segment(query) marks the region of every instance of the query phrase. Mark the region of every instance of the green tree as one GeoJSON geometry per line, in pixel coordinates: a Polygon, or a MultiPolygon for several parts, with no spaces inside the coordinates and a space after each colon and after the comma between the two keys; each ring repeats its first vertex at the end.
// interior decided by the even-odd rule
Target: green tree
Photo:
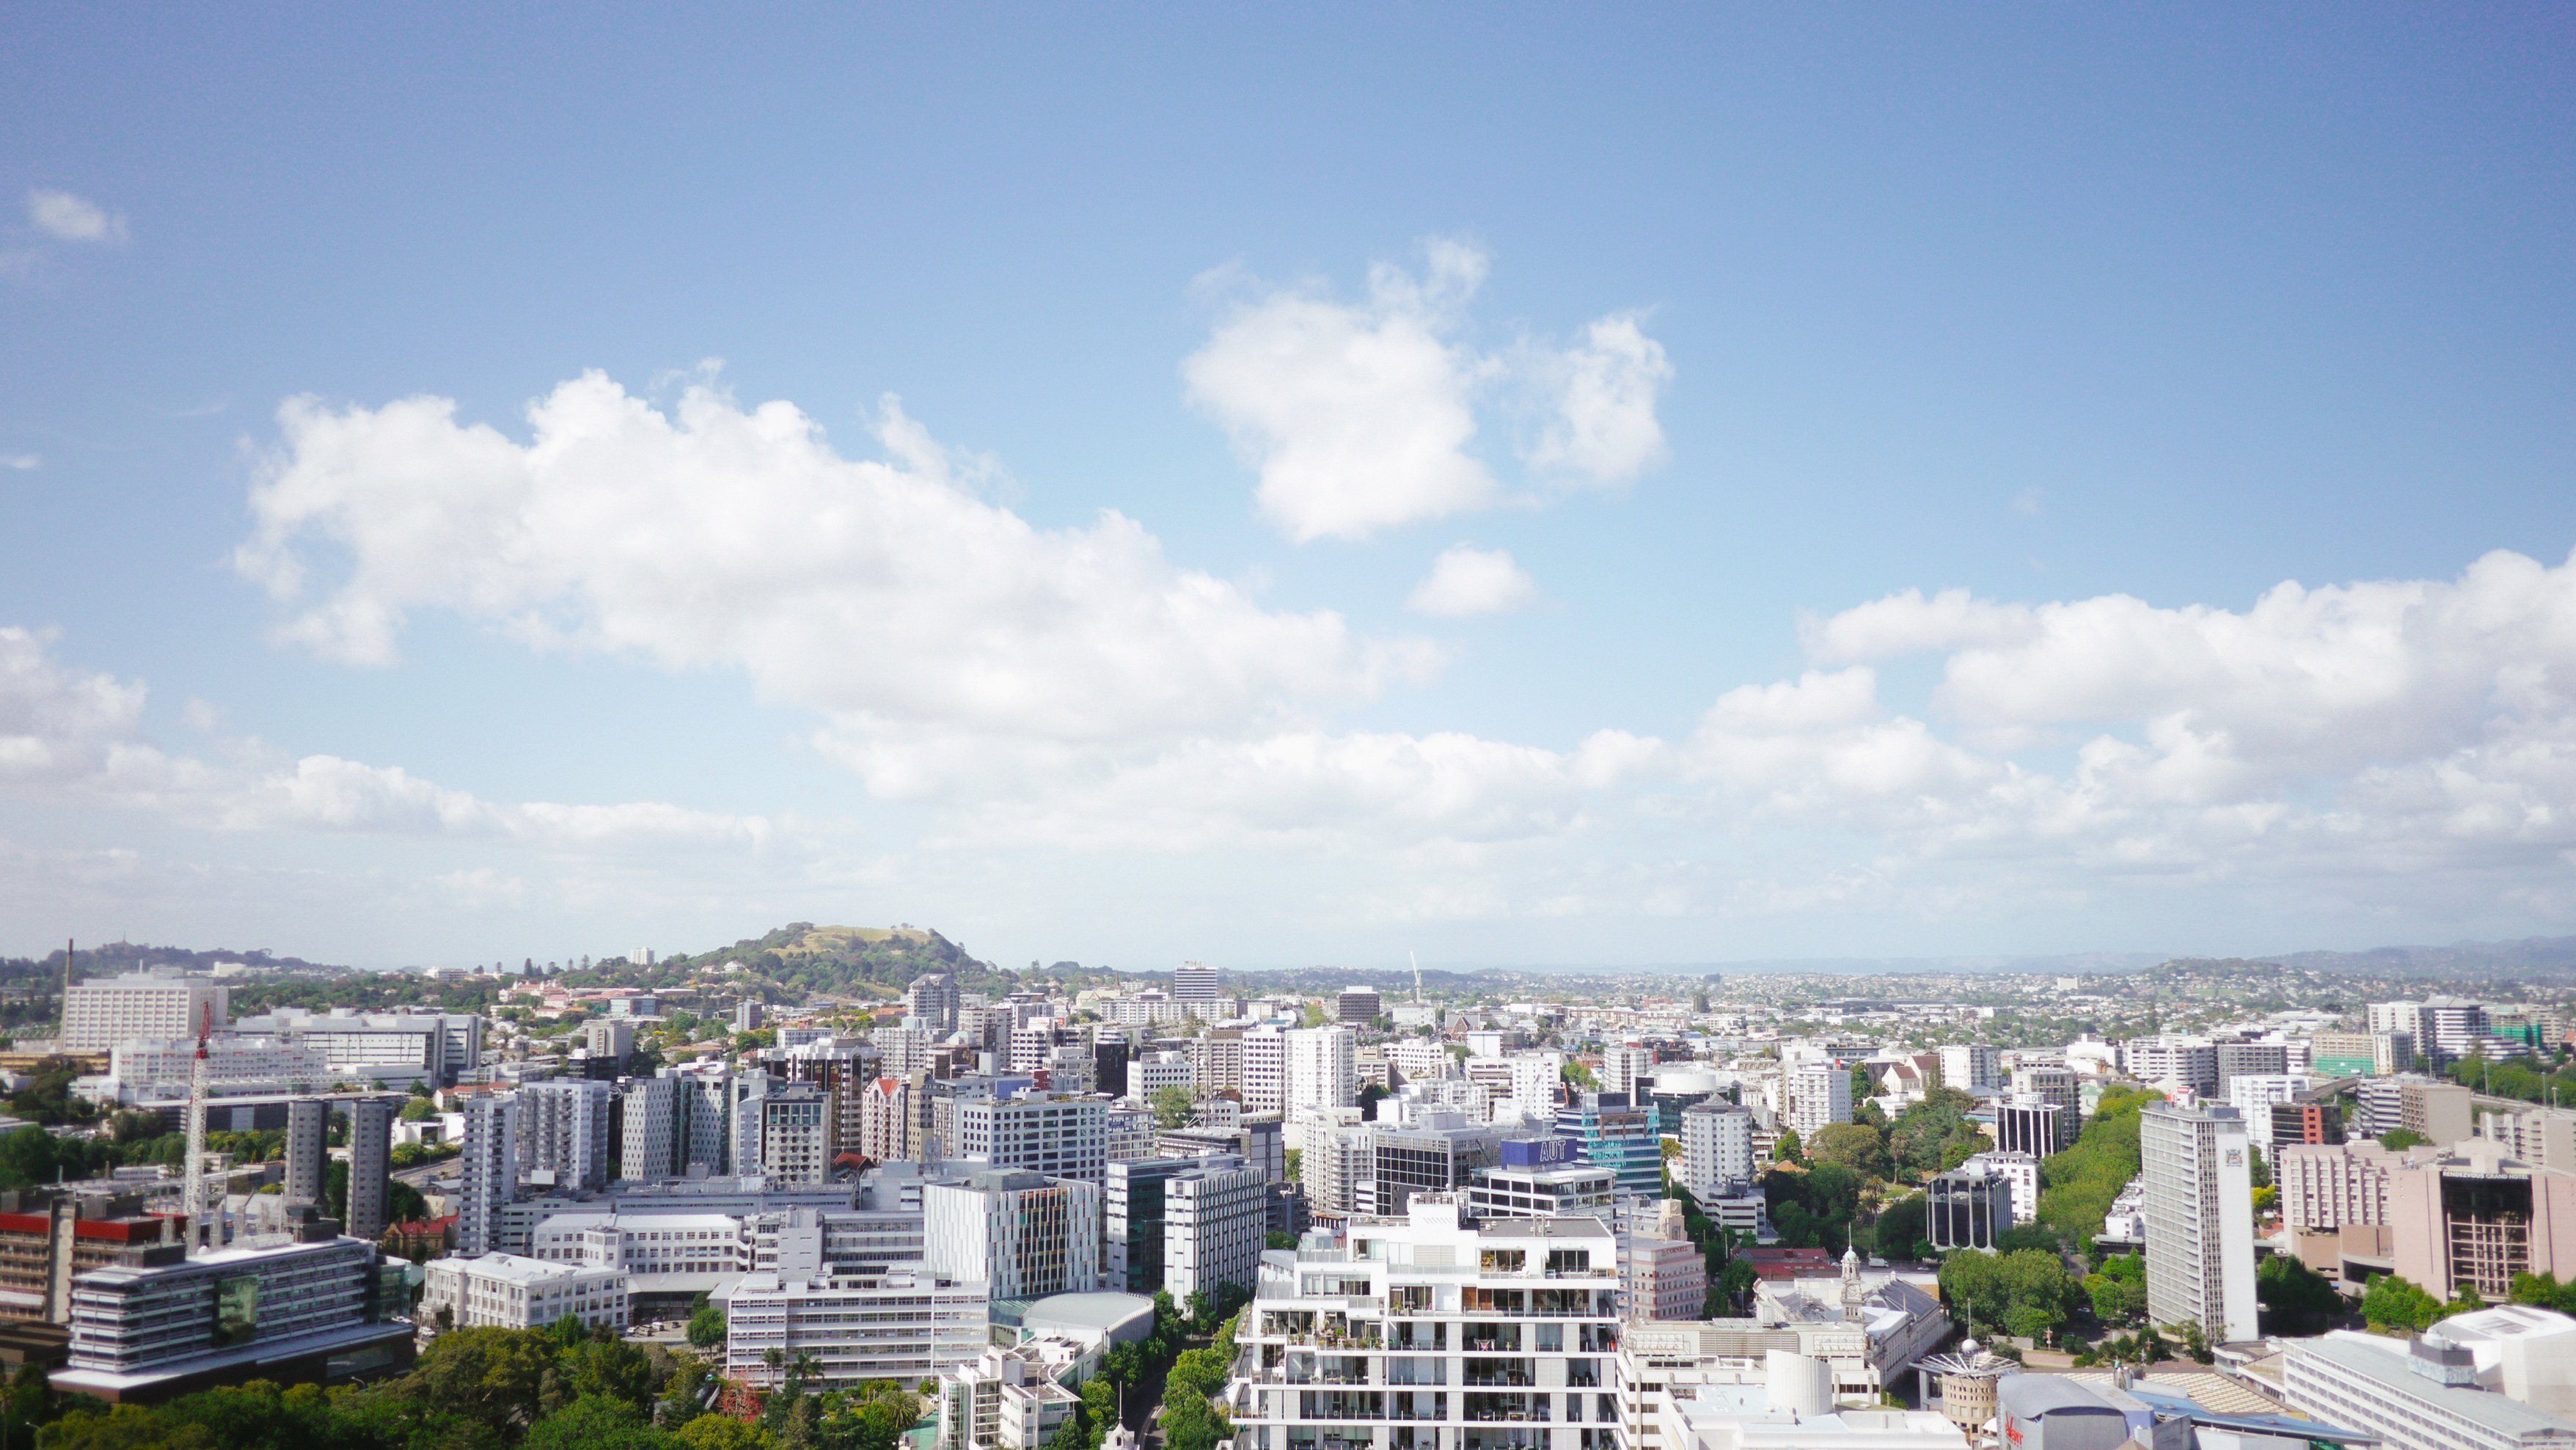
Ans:
{"type": "Polygon", "coordinates": [[[406,1383],[427,1407],[482,1427],[498,1437],[513,1438],[540,1417],[539,1398],[545,1374],[552,1366],[552,1353],[537,1332],[470,1326],[438,1336],[422,1356],[406,1383]]]}
{"type": "Polygon", "coordinates": [[[1898,1200],[1882,1211],[1872,1230],[1873,1246],[1879,1256],[1893,1260],[1918,1257],[1917,1245],[1926,1243],[1927,1204],[1924,1195],[1916,1192],[1898,1200]]]}
{"type": "Polygon", "coordinates": [[[2391,1273],[2374,1279],[2363,1295],[2361,1307],[2365,1321],[2372,1330],[2382,1332],[2420,1333],[2442,1317],[2442,1303],[2420,1287],[2391,1273]]]}
{"type": "Polygon", "coordinates": [[[1837,1164],[1866,1179],[1884,1179],[1891,1168],[1885,1137],[1874,1128],[1860,1123],[1834,1123],[1821,1127],[1807,1153],[1809,1160],[1816,1164],[1837,1164]]]}
{"type": "Polygon", "coordinates": [[[727,1337],[728,1327],[725,1313],[710,1303],[701,1302],[693,1311],[685,1330],[686,1338],[691,1345],[701,1349],[711,1349],[724,1343],[727,1337]]]}
{"type": "Polygon", "coordinates": [[[2088,1121],[2073,1147],[2042,1161],[2043,1186],[2037,1216],[2066,1239],[2084,1246],[2099,1232],[2110,1204],[2140,1170],[2139,1115],[2147,1104],[2162,1100],[2159,1092],[2112,1089],[2101,1095],[2094,1117],[2088,1121]]]}
{"type": "Polygon", "coordinates": [[[1189,1089],[1178,1085],[1169,1085],[1155,1090],[1150,1099],[1152,1115],[1158,1129],[1171,1130],[1189,1126],[1195,1116],[1195,1104],[1189,1089]]]}
{"type": "Polygon", "coordinates": [[[676,1433],[676,1438],[690,1450],[771,1450],[772,1441],[766,1431],[757,1426],[722,1415],[699,1415],[682,1425],[676,1433]]]}
{"type": "Polygon", "coordinates": [[[2562,1286],[2553,1274],[2533,1274],[2526,1272],[2513,1275],[2509,1303],[2552,1309],[2562,1313],[2576,1314],[2576,1277],[2562,1286]]]}
{"type": "Polygon", "coordinates": [[[641,1411],[625,1400],[599,1395],[584,1395],[535,1421],[520,1444],[523,1450],[678,1450],[676,1437],[650,1424],[641,1411]]]}
{"type": "Polygon", "coordinates": [[[2411,1129],[2400,1127],[2382,1135],[2379,1140],[2382,1147],[2391,1151],[2400,1151],[2407,1148],[2430,1145],[2431,1141],[2428,1137],[2411,1129]]]}
{"type": "Polygon", "coordinates": [[[2341,1306],[2340,1296],[2331,1283],[2292,1256],[2278,1255],[2265,1259],[2256,1270],[2256,1291],[2265,1332],[2280,1335],[2310,1334],[2321,1330],[2341,1306]]]}
{"type": "Polygon", "coordinates": [[[1776,1162],[1797,1164],[1804,1162],[1803,1144],[1795,1130],[1783,1128],[1774,1145],[1772,1156],[1776,1162]]]}

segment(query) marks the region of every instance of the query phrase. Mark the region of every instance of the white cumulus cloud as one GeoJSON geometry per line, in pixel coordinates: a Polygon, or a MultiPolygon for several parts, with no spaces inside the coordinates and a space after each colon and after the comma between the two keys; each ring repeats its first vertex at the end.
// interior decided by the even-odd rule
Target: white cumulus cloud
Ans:
{"type": "Polygon", "coordinates": [[[1525,451],[1532,468],[1552,481],[1618,484],[1661,461],[1666,451],[1655,405],[1673,370],[1663,350],[1628,313],[1594,322],[1578,345],[1561,351],[1536,343],[1485,354],[1461,339],[1467,307],[1490,270],[1487,255],[1462,241],[1434,239],[1419,276],[1383,262],[1372,268],[1366,298],[1345,302],[1316,282],[1256,288],[1225,311],[1208,342],[1182,365],[1189,400],[1221,424],[1259,477],[1255,498],[1261,515],[1293,539],[1360,538],[1398,525],[1496,506],[1509,495],[1474,449],[1484,398],[1501,384],[1519,382],[1544,397],[1537,436],[1525,451]]]}
{"type": "Polygon", "coordinates": [[[1668,451],[1656,408],[1674,373],[1663,346],[1645,335],[1636,315],[1620,315],[1591,323],[1584,342],[1559,354],[1542,354],[1537,369],[1552,382],[1553,408],[1543,418],[1540,434],[1529,454],[1531,465],[1554,475],[1601,487],[1625,483],[1666,460],[1668,451]]]}
{"type": "Polygon", "coordinates": [[[891,461],[843,458],[804,413],[781,401],[746,409],[709,385],[691,386],[668,413],[595,373],[564,383],[529,407],[527,443],[457,419],[453,403],[432,397],[337,409],[303,398],[280,409],[281,439],[251,497],[257,527],[235,562],[291,608],[282,635],[337,660],[389,663],[407,613],[438,608],[505,630],[539,648],[619,652],[672,668],[739,669],[763,698],[820,712],[828,746],[887,794],[911,794],[966,755],[1002,759],[1253,730],[1364,698],[1436,665],[1425,643],[1360,639],[1336,613],[1265,610],[1234,584],[1168,562],[1158,541],[1130,518],[1105,510],[1090,527],[1045,531],[977,495],[936,442],[888,403],[879,431],[891,461]]]}
{"type": "Polygon", "coordinates": [[[1535,582],[1504,549],[1485,550],[1461,543],[1442,552],[1435,561],[1431,571],[1408,596],[1407,607],[1416,612],[1445,617],[1461,618],[1515,611],[1536,602],[1538,594],[1535,582]]]}
{"type": "Polygon", "coordinates": [[[118,244],[128,240],[128,226],[123,216],[111,213],[90,200],[66,191],[33,188],[26,197],[30,224],[40,233],[55,240],[75,243],[118,244]]]}

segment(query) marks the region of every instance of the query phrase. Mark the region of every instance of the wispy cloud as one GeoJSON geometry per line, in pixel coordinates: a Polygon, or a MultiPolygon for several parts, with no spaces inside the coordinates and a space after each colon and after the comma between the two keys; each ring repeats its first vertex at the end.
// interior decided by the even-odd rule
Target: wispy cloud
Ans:
{"type": "Polygon", "coordinates": [[[27,195],[29,223],[37,232],[56,241],[79,244],[121,245],[130,238],[126,218],[72,192],[34,188],[27,195]]]}
{"type": "Polygon", "coordinates": [[[31,453],[17,453],[15,454],[0,454],[0,468],[16,471],[32,471],[41,467],[41,456],[31,453]]]}

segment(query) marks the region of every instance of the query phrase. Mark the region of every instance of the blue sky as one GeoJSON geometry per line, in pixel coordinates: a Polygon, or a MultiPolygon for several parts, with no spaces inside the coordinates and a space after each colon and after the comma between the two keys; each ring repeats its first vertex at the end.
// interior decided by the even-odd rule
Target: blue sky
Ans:
{"type": "Polygon", "coordinates": [[[131,17],[12,5],[0,95],[0,950],[76,935],[252,945],[377,965],[704,946],[787,919],[935,924],[997,960],[1665,963],[1814,955],[2269,950],[2576,931],[2576,607],[2570,231],[2576,29],[2555,9],[1711,10],[993,10],[741,15],[624,8],[131,17]]]}

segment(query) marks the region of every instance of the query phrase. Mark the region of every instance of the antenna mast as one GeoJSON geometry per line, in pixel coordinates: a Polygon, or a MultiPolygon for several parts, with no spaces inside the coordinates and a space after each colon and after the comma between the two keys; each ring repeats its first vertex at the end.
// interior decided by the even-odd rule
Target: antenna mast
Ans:
{"type": "Polygon", "coordinates": [[[1408,956],[1411,962],[1414,980],[1413,987],[1413,1001],[1416,1006],[1420,1005],[1422,998],[1422,986],[1417,955],[1409,949],[1408,956]]]}
{"type": "Polygon", "coordinates": [[[194,1056],[187,1113],[183,1192],[183,1209],[186,1219],[187,1239],[191,1252],[208,1241],[204,1232],[205,1194],[204,1190],[205,1102],[210,1071],[208,1045],[211,1028],[212,1001],[209,997],[201,1011],[201,1027],[194,1056]]]}

